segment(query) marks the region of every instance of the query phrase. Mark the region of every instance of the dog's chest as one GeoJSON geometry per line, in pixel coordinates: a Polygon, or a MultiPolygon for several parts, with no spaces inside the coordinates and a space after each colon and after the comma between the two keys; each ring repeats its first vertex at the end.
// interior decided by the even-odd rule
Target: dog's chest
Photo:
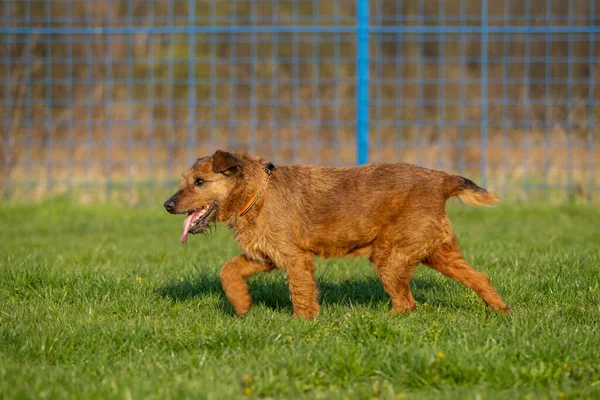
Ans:
{"type": "Polygon", "coordinates": [[[257,234],[254,232],[234,231],[234,237],[239,246],[244,252],[247,255],[256,260],[264,263],[268,263],[272,262],[272,256],[274,249],[270,244],[268,240],[264,234],[257,234]]]}

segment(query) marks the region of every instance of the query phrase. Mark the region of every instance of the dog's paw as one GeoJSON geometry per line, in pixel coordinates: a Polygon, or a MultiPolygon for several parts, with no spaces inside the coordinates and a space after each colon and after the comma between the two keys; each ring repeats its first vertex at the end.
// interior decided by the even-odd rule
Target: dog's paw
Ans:
{"type": "Polygon", "coordinates": [[[318,309],[306,310],[295,310],[294,313],[294,317],[298,319],[303,319],[307,320],[316,318],[319,314],[319,309],[317,308],[318,309]]]}
{"type": "Polygon", "coordinates": [[[389,311],[393,314],[408,314],[416,310],[416,304],[406,304],[408,305],[397,306],[391,307],[393,308],[389,311]]]}
{"type": "Polygon", "coordinates": [[[251,307],[249,305],[248,307],[240,308],[236,308],[234,309],[235,313],[238,317],[241,317],[247,314],[249,311],[251,307]]]}

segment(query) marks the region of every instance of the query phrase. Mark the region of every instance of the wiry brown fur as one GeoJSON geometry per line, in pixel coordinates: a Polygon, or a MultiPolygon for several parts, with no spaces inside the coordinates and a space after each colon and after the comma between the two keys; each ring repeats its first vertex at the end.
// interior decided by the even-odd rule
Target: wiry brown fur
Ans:
{"type": "Polygon", "coordinates": [[[229,261],[220,272],[223,289],[239,316],[249,311],[251,300],[245,280],[254,274],[278,268],[286,271],[295,316],[307,318],[316,316],[319,311],[314,273],[315,268],[314,257],[368,256],[392,301],[392,312],[411,311],[417,306],[408,287],[415,268],[422,262],[471,288],[488,304],[498,311],[509,311],[485,275],[474,270],[464,261],[445,211],[445,202],[451,196],[459,196],[466,204],[483,205],[496,201],[496,197],[465,178],[407,164],[373,164],[340,168],[316,166],[280,166],[272,173],[264,190],[256,203],[247,214],[240,216],[239,212],[253,195],[257,193],[264,181],[264,160],[246,154],[217,151],[213,156],[200,159],[185,175],[179,191],[170,200],[174,203],[173,213],[187,213],[211,203],[219,205],[213,219],[230,227],[244,254],[229,261]],[[200,177],[206,182],[200,187],[194,187],[193,181],[200,177]]]}

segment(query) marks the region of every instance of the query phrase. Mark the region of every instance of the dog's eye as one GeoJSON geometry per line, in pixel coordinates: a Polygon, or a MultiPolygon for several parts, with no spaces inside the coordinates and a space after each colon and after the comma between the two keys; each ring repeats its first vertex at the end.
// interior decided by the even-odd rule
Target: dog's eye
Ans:
{"type": "Polygon", "coordinates": [[[200,186],[205,182],[202,179],[198,178],[196,179],[195,180],[195,184],[196,186],[200,186]]]}

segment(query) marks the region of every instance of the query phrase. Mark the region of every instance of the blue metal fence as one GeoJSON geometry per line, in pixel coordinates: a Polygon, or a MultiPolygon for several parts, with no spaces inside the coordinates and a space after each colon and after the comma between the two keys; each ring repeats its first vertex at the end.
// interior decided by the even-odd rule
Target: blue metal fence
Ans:
{"type": "Polygon", "coordinates": [[[245,149],[278,163],[309,163],[347,165],[356,163],[405,161],[470,176],[507,199],[598,202],[600,177],[596,171],[600,156],[600,107],[599,90],[600,20],[598,0],[451,1],[437,0],[106,0],[2,0],[0,7],[0,186],[5,200],[31,199],[62,193],[83,201],[117,199],[133,203],[145,201],[148,193],[171,187],[177,176],[198,157],[219,148],[245,149]]]}

